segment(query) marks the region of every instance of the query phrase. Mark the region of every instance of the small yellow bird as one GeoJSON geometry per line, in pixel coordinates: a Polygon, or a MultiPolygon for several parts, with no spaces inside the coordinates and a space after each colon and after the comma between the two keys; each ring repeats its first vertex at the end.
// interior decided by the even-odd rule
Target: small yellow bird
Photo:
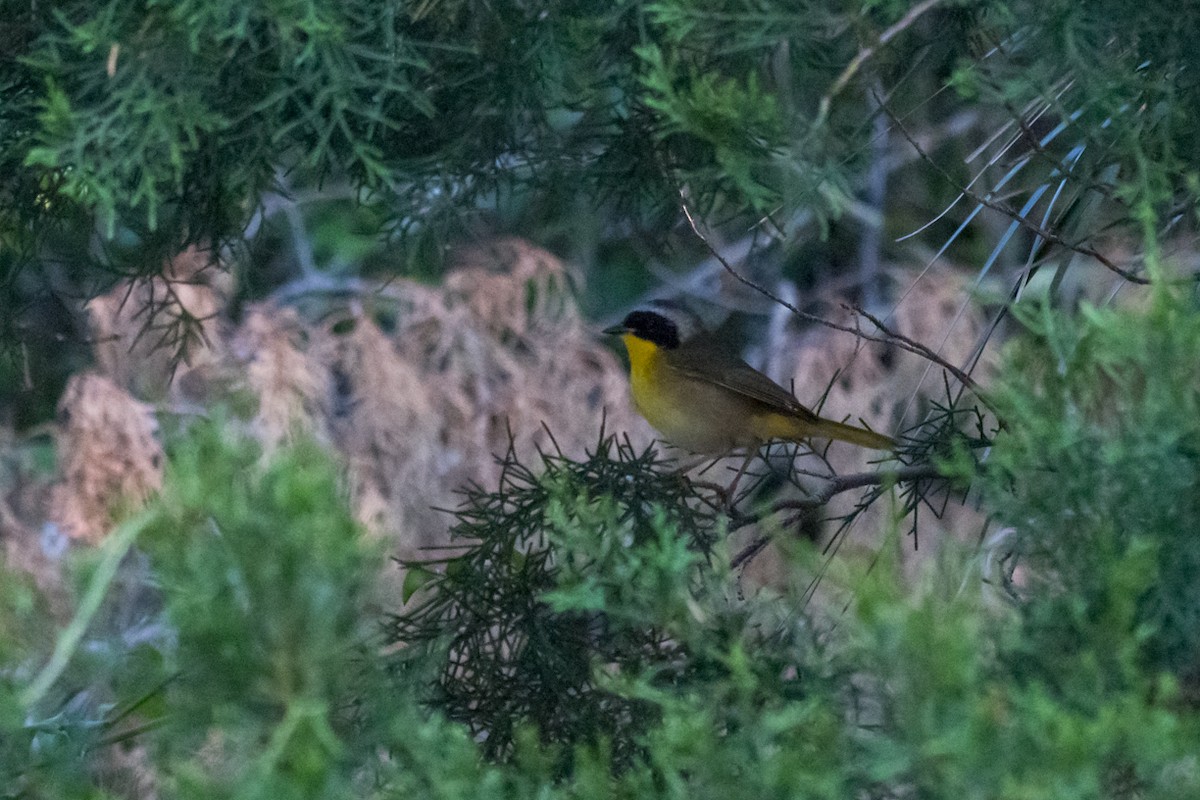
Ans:
{"type": "Polygon", "coordinates": [[[621,336],[630,358],[632,396],[638,412],[673,445],[697,454],[725,454],[738,448],[755,448],[771,440],[802,441],[812,438],[834,439],[877,450],[894,450],[897,442],[886,436],[866,429],[818,417],[781,386],[725,350],[704,334],[698,318],[684,307],[665,301],[657,301],[648,308],[631,311],[620,324],[603,332],[621,336]]]}

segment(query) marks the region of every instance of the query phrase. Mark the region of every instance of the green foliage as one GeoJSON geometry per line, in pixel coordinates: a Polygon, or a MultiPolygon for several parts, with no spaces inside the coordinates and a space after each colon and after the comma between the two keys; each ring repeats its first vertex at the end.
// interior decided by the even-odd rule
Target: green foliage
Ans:
{"type": "MultiPolygon", "coordinates": [[[[145,246],[156,241],[222,241],[240,231],[247,215],[283,169],[315,181],[332,178],[404,203],[399,215],[467,205],[504,184],[548,185],[575,176],[618,198],[649,197],[652,206],[674,205],[676,190],[667,184],[644,196],[642,187],[660,181],[697,184],[698,197],[712,196],[714,188],[760,194],[747,173],[779,136],[770,96],[757,87],[752,51],[766,53],[780,38],[747,43],[738,58],[688,62],[690,88],[673,88],[653,65],[639,62],[632,49],[666,39],[680,44],[687,21],[649,4],[483,3],[314,2],[253,7],[233,2],[111,3],[89,1],[46,7],[11,1],[1,9],[13,28],[11,58],[0,61],[0,85],[10,99],[0,132],[1,158],[15,168],[6,178],[6,212],[34,202],[53,212],[76,208],[95,214],[101,231],[110,240],[123,230],[140,232],[145,246]],[[712,145],[706,154],[665,137],[672,132],[712,145]],[[739,168],[730,183],[713,168],[739,168]],[[757,121],[745,135],[737,132],[748,119],[757,121]]],[[[15,237],[18,229],[5,224],[0,231],[15,237]]]]}
{"type": "MultiPolygon", "coordinates": [[[[371,252],[393,273],[397,264],[424,276],[440,274],[447,249],[493,213],[510,222],[523,213],[545,233],[556,228],[574,246],[585,228],[606,232],[616,223],[666,233],[677,223],[681,191],[695,210],[761,215],[781,204],[814,206],[823,217],[847,194],[841,140],[814,133],[803,146],[790,146],[797,113],[779,87],[824,85],[829,66],[809,76],[815,43],[774,74],[769,59],[795,34],[831,17],[802,4],[730,27],[744,12],[715,9],[720,30],[702,22],[707,11],[639,0],[607,4],[573,0],[413,2],[363,0],[249,4],[226,0],[167,3],[156,0],[71,0],[52,4],[0,0],[0,332],[3,372],[31,376],[37,390],[0,396],[18,404],[20,423],[48,419],[66,371],[88,356],[76,301],[109,289],[118,278],[157,273],[184,245],[198,243],[225,257],[254,229],[280,197],[327,190],[353,208],[364,203],[362,238],[346,256],[356,261],[371,252]],[[728,47],[710,47],[712,35],[733,35],[728,47]],[[14,355],[3,345],[32,344],[14,355]]],[[[256,296],[276,288],[279,276],[259,253],[237,266],[256,273],[240,284],[256,296]]]]}
{"type": "MultiPolygon", "coordinates": [[[[56,640],[34,590],[5,576],[0,583],[0,795],[27,798],[136,796],[112,777],[118,746],[138,742],[160,797],[717,798],[1191,798],[1199,795],[1200,579],[1198,471],[1200,326],[1195,308],[1159,289],[1149,312],[1014,307],[1031,334],[1011,351],[992,401],[1004,425],[985,459],[956,467],[997,524],[1013,574],[985,596],[969,560],[948,552],[914,589],[883,556],[868,579],[843,579],[848,604],[798,601],[828,566],[801,552],[777,590],[742,595],[723,542],[730,520],[658,457],[605,440],[582,462],[549,453],[534,467],[508,453],[499,486],[471,488],[457,512],[457,553],[409,572],[417,604],[383,621],[387,650],[374,649],[377,616],[365,600],[380,561],[349,516],[337,467],[310,442],[266,454],[219,423],[198,423],[171,443],[167,486],[146,517],[127,522],[85,572],[78,606],[56,640]],[[138,540],[155,589],[133,626],[118,613],[124,581],[138,581],[138,540]]],[[[670,232],[680,200],[742,223],[810,208],[824,221],[854,194],[881,99],[906,123],[932,100],[949,113],[945,78],[978,108],[1027,122],[1020,153],[988,191],[1029,198],[1018,216],[1083,242],[1100,230],[1134,231],[1157,278],[1161,232],[1194,216],[1200,157],[1194,114],[1200,16],[1192,4],[997,0],[944,4],[917,18],[912,3],[709,0],[349,2],[0,1],[0,321],[46,343],[72,324],[63,296],[88,296],[119,272],[153,270],[183,243],[235,241],[268,193],[338,183],[343,197],[373,204],[346,260],[357,260],[381,229],[431,255],[477,211],[523,208],[545,226],[571,231],[584,211],[591,234],[635,220],[670,232]]],[[[57,352],[36,347],[3,368],[12,393],[57,352]]],[[[316,263],[347,270],[332,244],[318,224],[316,263]]]]}
{"type": "Polygon", "coordinates": [[[178,672],[167,688],[171,722],[185,753],[219,729],[217,748],[228,761],[215,769],[201,756],[180,769],[182,795],[213,796],[212,792],[265,797],[337,796],[349,776],[341,772],[346,719],[339,720],[357,651],[365,633],[361,619],[372,556],[349,512],[334,465],[314,443],[304,441],[266,459],[252,442],[223,432],[217,424],[202,424],[173,450],[167,484],[146,541],[162,585],[166,615],[179,632],[172,659],[178,672]]]}
{"type": "MultiPolygon", "coordinates": [[[[1050,661],[1088,642],[1136,635],[1146,668],[1169,670],[1193,682],[1200,674],[1200,548],[1190,533],[1200,521],[1200,509],[1193,489],[1200,477],[1200,373],[1200,318],[1187,303],[1162,295],[1148,313],[1087,308],[1076,319],[1044,310],[1022,315],[1032,334],[1012,351],[1005,379],[995,392],[1001,416],[1012,422],[997,440],[987,466],[987,492],[999,522],[1016,529],[1015,547],[1030,570],[1030,591],[1039,599],[1029,607],[1037,649],[1050,661]]],[[[1114,667],[1095,676],[1101,688],[1124,674],[1114,667]]],[[[1126,655],[1119,647],[1101,648],[1096,654],[1113,662],[1126,655]]]]}
{"type": "Polygon", "coordinates": [[[108,241],[102,261],[149,271],[184,242],[226,242],[239,238],[249,217],[285,174],[288,187],[344,183],[350,196],[380,204],[392,231],[440,238],[481,207],[555,196],[566,187],[587,209],[670,226],[676,221],[680,190],[700,214],[719,207],[739,216],[768,210],[833,212],[849,195],[849,166],[860,158],[867,134],[858,103],[819,119],[820,100],[862,44],[904,14],[903,3],[837,8],[807,0],[771,3],[663,1],[599,4],[569,0],[422,3],[314,0],[287,4],[81,0],[48,5],[5,0],[0,6],[6,25],[0,53],[0,241],[37,264],[62,254],[49,233],[93,222],[108,241]]]}
{"type": "MultiPolygon", "coordinates": [[[[801,219],[821,233],[862,188],[867,166],[889,171],[872,152],[876,114],[891,115],[922,141],[947,139],[940,127],[968,98],[983,133],[1000,118],[1020,117],[1030,147],[1002,160],[994,187],[1032,204],[1017,216],[1077,243],[1114,223],[1156,233],[1195,205],[1200,147],[1190,118],[1196,101],[1194,46],[1200,26],[1193,6],[1157,0],[1148,4],[973,0],[917,8],[902,2],[819,3],[812,0],[633,0],[604,4],[574,0],[268,3],[77,0],[53,3],[0,0],[0,316],[0,342],[34,343],[2,371],[31,376],[35,391],[6,393],[22,424],[46,418],[66,368],[86,358],[86,348],[61,334],[77,322],[73,299],[90,297],[124,274],[154,272],[185,243],[237,245],[279,198],[328,189],[349,206],[370,205],[342,258],[324,259],[329,238],[317,231],[317,258],[298,262],[343,274],[400,265],[426,276],[439,274],[447,243],[497,221],[578,254],[600,238],[622,238],[644,258],[648,241],[674,246],[681,198],[697,213],[741,233],[769,216],[793,250],[808,236],[801,219]],[[948,77],[965,95],[942,92],[948,77]]],[[[893,174],[890,219],[921,226],[956,184],[972,183],[954,158],[948,176],[893,174]]],[[[256,297],[271,291],[282,276],[254,253],[254,274],[240,284],[256,297]]],[[[289,260],[287,235],[263,244],[268,256],[289,260]]],[[[834,251],[815,260],[846,270],[856,258],[834,251]]],[[[953,132],[954,147],[973,149],[969,138],[953,132]]]]}
{"type": "MultiPolygon", "coordinates": [[[[1183,491],[1162,471],[1148,487],[1135,469],[1185,470],[1195,418],[1178,393],[1195,388],[1186,372],[1144,369],[1168,357],[1195,364],[1200,335],[1181,303],[1166,300],[1148,315],[1092,311],[1076,324],[1047,313],[1039,337],[1017,349],[996,402],[1015,413],[987,462],[983,496],[1001,520],[1017,526],[1027,575],[1014,600],[983,591],[969,561],[948,544],[914,587],[885,554],[865,579],[800,548],[779,590],[742,595],[726,561],[723,510],[704,503],[670,464],[605,439],[581,462],[546,454],[537,473],[510,452],[498,487],[470,489],[457,513],[460,553],[423,568],[416,605],[386,624],[389,643],[376,650],[365,593],[379,565],[348,513],[337,469],[313,443],[301,442],[268,455],[218,422],[196,423],[170,443],[167,485],[153,507],[110,539],[117,554],[140,534],[162,600],[151,616],[169,632],[119,655],[120,674],[97,672],[83,695],[107,700],[30,715],[23,704],[46,643],[32,637],[39,614],[28,593],[5,581],[0,668],[0,765],[8,794],[21,797],[130,796],[105,765],[123,741],[144,744],[144,770],[161,797],[569,798],[888,797],[909,793],[933,800],[1055,798],[1187,798],[1200,791],[1195,755],[1200,729],[1186,674],[1193,629],[1179,613],[1195,602],[1187,537],[1172,532],[1188,523],[1186,502],[1139,505],[1138,492],[1183,491]],[[818,569],[853,601],[803,605],[796,599],[818,569]]],[[[86,673],[97,637],[67,656],[74,662],[46,701],[86,673]]],[[[106,550],[87,585],[101,579],[106,550]]]]}
{"type": "MultiPolygon", "coordinates": [[[[1046,525],[1040,538],[1024,536],[1028,585],[1011,608],[984,591],[953,547],[914,593],[884,557],[866,582],[855,582],[850,614],[806,614],[769,593],[734,598],[719,546],[705,558],[688,546],[689,527],[709,517],[687,520],[649,500],[658,495],[679,499],[662,466],[606,445],[583,464],[549,458],[541,479],[510,461],[499,492],[471,491],[461,512],[469,548],[423,589],[432,595],[398,621],[395,636],[429,642],[442,661],[429,704],[469,723],[484,752],[521,774],[525,725],[550,752],[572,796],[688,796],[891,797],[901,786],[927,798],[1188,797],[1200,788],[1193,756],[1200,734],[1197,716],[1163,659],[1145,657],[1148,644],[1178,632],[1177,620],[1141,613],[1148,588],[1178,606],[1194,603],[1192,581],[1148,582],[1145,554],[1106,549],[1082,557],[1094,543],[1079,508],[1044,519],[1063,483],[1045,478],[1046,459],[1071,466],[1072,428],[1061,407],[1050,401],[1013,418],[1006,436],[1038,444],[1036,467],[1013,459],[1012,439],[1000,441],[988,461],[987,496],[1002,518],[1019,513],[1046,525]],[[596,716],[600,707],[628,714],[619,732],[596,716]],[[612,459],[640,471],[635,479],[611,481],[612,459]],[[637,517],[630,484],[648,488],[637,517]],[[633,634],[641,647],[624,650],[614,645],[633,634]],[[651,535],[634,533],[644,518],[652,521],[651,535]]],[[[1151,361],[1164,354],[1130,335],[1130,327],[1157,325],[1129,314],[1125,326],[1100,325],[1111,336],[1082,363],[1115,363],[1130,352],[1151,361]]],[[[1052,372],[1017,361],[1009,378],[1018,387],[1052,372]]],[[[1100,484],[1078,479],[1100,516],[1114,512],[1093,495],[1100,484]]],[[[797,583],[809,572],[804,559],[792,565],[797,583]]],[[[1096,462],[1079,466],[1103,475],[1096,462]]]]}
{"type": "Polygon", "coordinates": [[[643,82],[649,93],[645,104],[662,115],[663,121],[656,133],[663,143],[673,143],[678,159],[676,166],[694,176],[702,169],[706,178],[700,184],[711,184],[711,191],[743,197],[756,209],[769,209],[779,198],[758,174],[783,144],[784,127],[773,94],[763,92],[753,72],[743,83],[710,73],[692,74],[680,79],[678,66],[667,64],[661,51],[655,45],[638,49],[638,53],[648,66],[643,82]]]}
{"type": "Polygon", "coordinates": [[[1194,4],[1181,5],[1165,0],[1134,4],[1121,0],[1081,3],[1059,0],[1049,1],[986,3],[975,35],[995,48],[986,59],[959,64],[954,85],[1018,117],[1037,144],[1028,151],[1029,164],[1017,163],[1010,172],[1024,172],[1025,187],[1035,205],[1042,191],[1055,187],[1034,217],[1061,229],[1067,242],[1082,242],[1111,226],[1122,225],[1141,241],[1151,254],[1145,268],[1152,273],[1157,267],[1155,242],[1177,212],[1192,213],[1198,200],[1195,191],[1200,170],[1200,141],[1190,111],[1200,99],[1200,87],[1189,77],[1200,65],[1193,42],[1200,33],[1200,12],[1194,4]],[[1046,111],[1054,124],[1032,127],[1029,121],[1046,111]],[[1089,208],[1100,198],[1100,209],[1089,208]]]}
{"type": "Polygon", "coordinates": [[[608,437],[582,462],[548,454],[536,475],[509,454],[499,488],[467,492],[456,532],[467,551],[445,562],[443,571],[422,588],[426,598],[397,619],[392,631],[398,642],[427,646],[405,654],[398,667],[435,659],[436,680],[425,702],[468,725],[485,755],[521,775],[531,768],[560,776],[567,796],[725,796],[740,789],[753,795],[802,791],[813,797],[840,797],[845,739],[839,709],[827,692],[833,683],[807,619],[770,598],[740,599],[714,536],[724,523],[716,509],[698,503],[694,488],[651,450],[639,454],[608,437]],[[531,760],[531,747],[544,753],[531,760]]]}
{"type": "Polygon", "coordinates": [[[1019,616],[989,614],[978,591],[963,591],[957,578],[945,571],[914,600],[899,597],[893,580],[881,575],[860,590],[859,621],[852,644],[853,662],[862,668],[866,713],[860,717],[865,777],[881,786],[909,785],[922,798],[986,798],[1185,797],[1200,785],[1190,762],[1198,731],[1195,717],[1172,709],[1157,676],[1125,663],[1112,682],[1122,684],[1120,691],[1096,692],[1094,664],[1111,647],[1133,647],[1137,632],[1126,630],[1084,641],[1071,652],[1058,651],[1043,660],[1044,672],[1032,677],[1024,668],[1032,641],[1019,616]]]}
{"type": "Polygon", "coordinates": [[[52,798],[78,796],[88,787],[87,764],[81,753],[96,739],[95,725],[89,725],[85,708],[65,703],[43,715],[41,707],[30,709],[24,699],[26,686],[49,651],[46,627],[49,612],[40,601],[39,594],[28,578],[5,568],[0,573],[0,797],[52,798]]]}

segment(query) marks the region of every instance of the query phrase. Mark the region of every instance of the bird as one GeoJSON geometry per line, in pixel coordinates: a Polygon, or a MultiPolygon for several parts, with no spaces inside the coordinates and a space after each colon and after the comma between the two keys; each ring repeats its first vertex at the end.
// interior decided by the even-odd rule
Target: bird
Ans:
{"type": "Polygon", "coordinates": [[[823,418],[803,405],[793,394],[729,351],[716,336],[706,330],[698,316],[684,305],[661,300],[631,311],[620,324],[603,330],[605,334],[620,336],[629,356],[631,393],[636,410],[673,446],[696,454],[721,455],[746,447],[751,455],[763,444],[776,440],[802,442],[816,438],[836,440],[875,450],[895,450],[896,440],[871,430],[823,418]]]}

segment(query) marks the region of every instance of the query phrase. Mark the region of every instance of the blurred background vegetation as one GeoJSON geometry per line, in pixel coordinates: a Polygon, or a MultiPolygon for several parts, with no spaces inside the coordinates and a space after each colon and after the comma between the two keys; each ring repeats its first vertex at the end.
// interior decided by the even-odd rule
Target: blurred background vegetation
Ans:
{"type": "Polygon", "coordinates": [[[6,573],[0,584],[0,794],[7,797],[436,797],[1189,798],[1198,796],[1200,513],[1200,324],[1196,306],[1200,7],[1157,0],[855,0],[400,1],[0,0],[0,524],[6,573]],[[905,438],[898,459],[877,466],[841,449],[772,449],[728,504],[712,491],[725,469],[683,475],[629,407],[621,358],[595,332],[649,297],[683,298],[805,403],[905,438]]]}

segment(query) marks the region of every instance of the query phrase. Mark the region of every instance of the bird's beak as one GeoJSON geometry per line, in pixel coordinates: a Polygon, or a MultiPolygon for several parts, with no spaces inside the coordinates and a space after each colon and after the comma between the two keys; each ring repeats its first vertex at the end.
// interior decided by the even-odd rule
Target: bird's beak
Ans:
{"type": "Polygon", "coordinates": [[[606,335],[620,335],[628,332],[629,329],[623,325],[615,325],[603,330],[602,333],[606,335]]]}

